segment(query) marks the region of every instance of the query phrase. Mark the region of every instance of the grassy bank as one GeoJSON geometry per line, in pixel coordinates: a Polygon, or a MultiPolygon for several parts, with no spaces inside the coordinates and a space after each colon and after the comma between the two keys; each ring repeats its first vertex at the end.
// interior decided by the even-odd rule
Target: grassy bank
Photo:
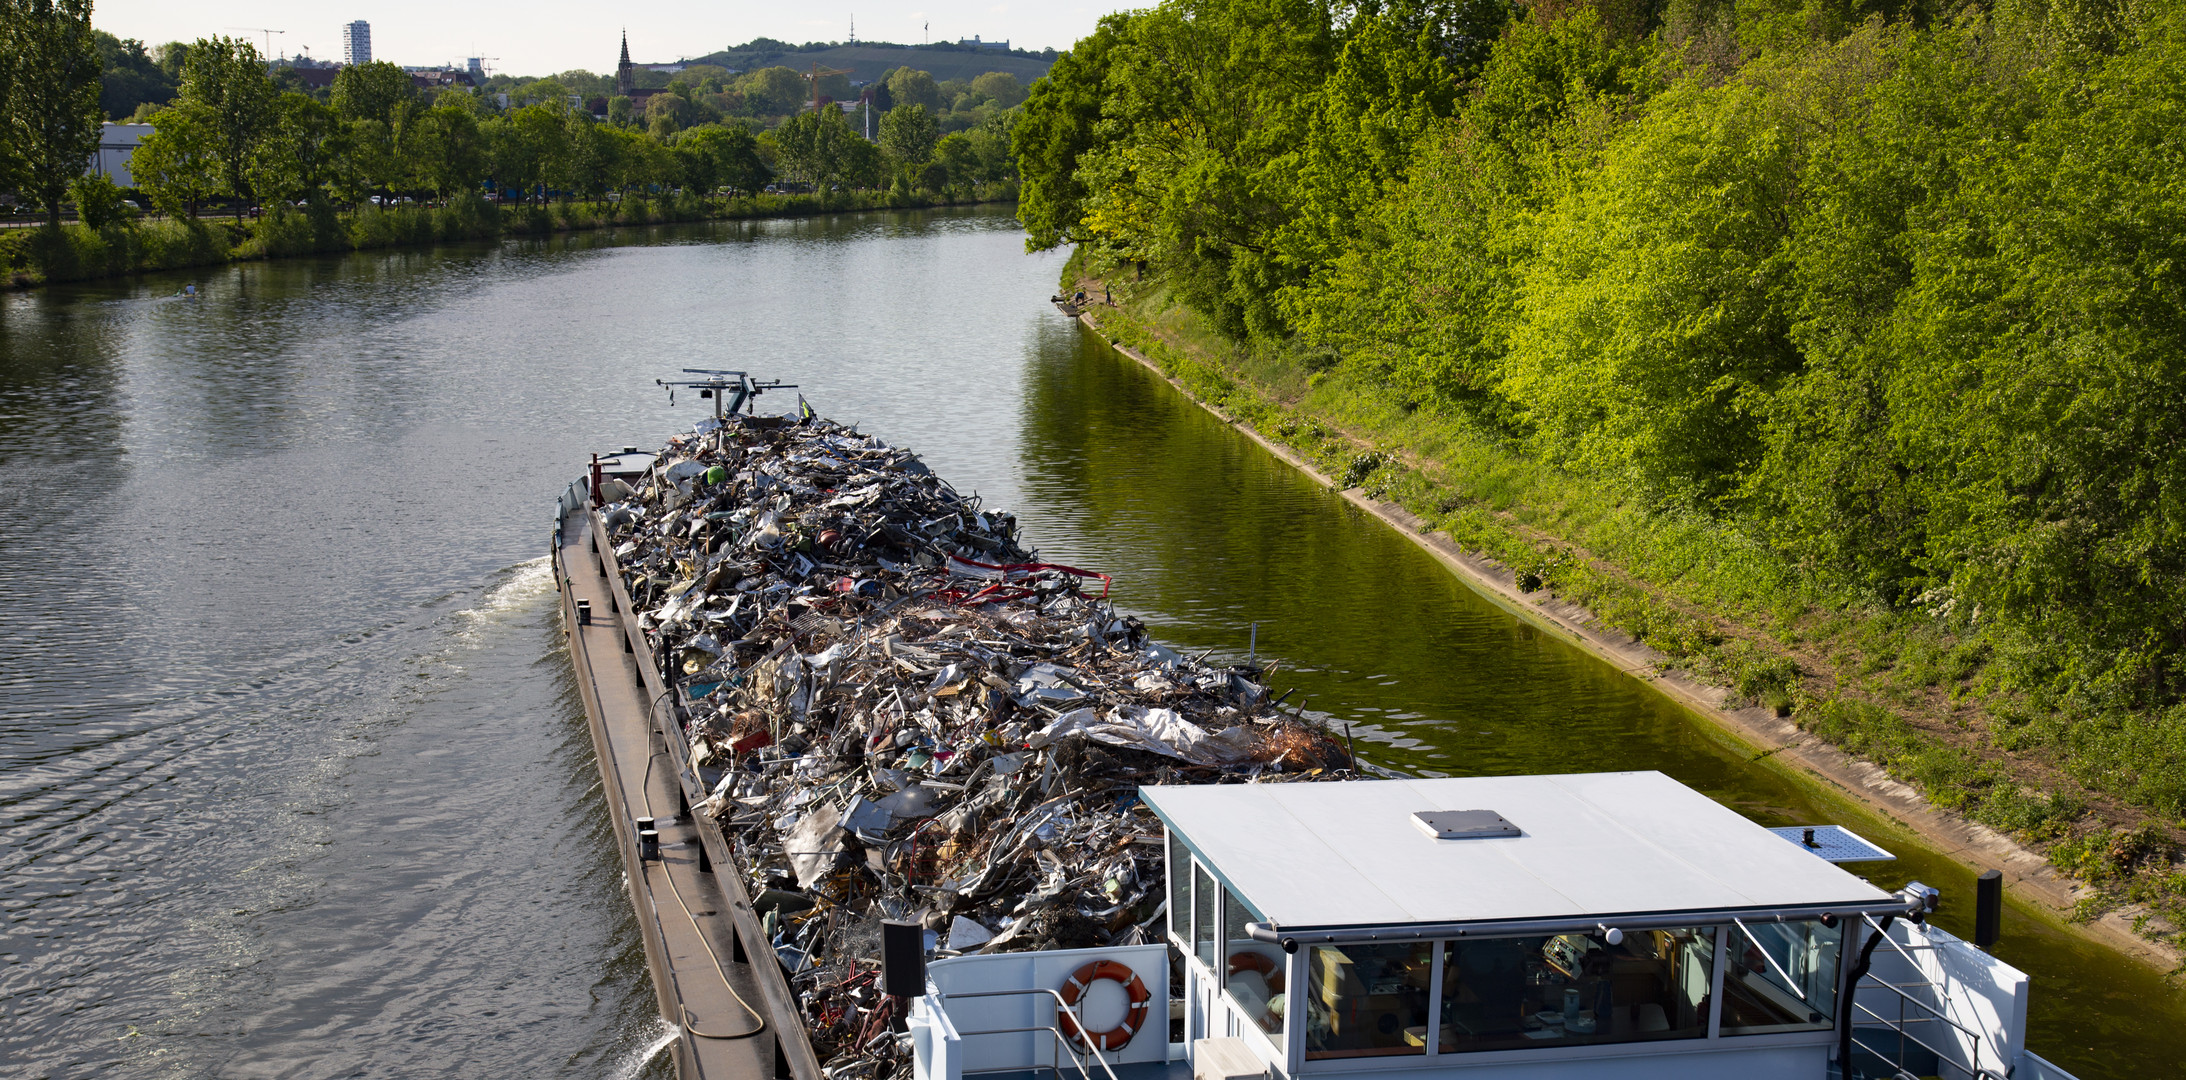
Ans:
{"type": "Polygon", "coordinates": [[[1824,587],[1781,555],[1719,520],[1634,499],[1615,481],[1549,467],[1459,417],[1401,405],[1397,395],[1311,353],[1238,346],[1180,304],[1167,284],[1088,263],[1082,253],[1065,269],[1065,287],[1113,297],[1096,315],[1107,335],[1144,353],[1200,398],[1304,456],[1339,483],[1400,504],[1461,545],[1511,567],[1521,586],[1574,602],[1665,656],[1676,670],[1736,691],[1730,706],[1764,705],[1830,744],[1881,766],[1938,805],[2042,851],[2058,869],[2095,888],[2080,918],[2123,907],[2144,935],[2176,946],[2186,922],[2186,873],[2178,862],[2180,824],[2157,809],[2186,777],[2176,717],[2150,716],[2135,724],[2088,725],[2061,703],[2024,691],[2023,670],[2043,663],[2041,643],[2015,638],[1993,625],[1953,618],[1947,602],[1899,611],[1824,587]]]}
{"type": "Polygon", "coordinates": [[[1015,201],[1015,184],[996,184],[906,195],[886,191],[742,196],[726,200],[673,196],[599,203],[579,202],[502,206],[479,199],[459,200],[437,207],[364,208],[341,212],[329,206],[280,208],[248,224],[220,218],[133,220],[94,229],[81,224],[0,231],[0,280],[15,288],[227,263],[240,260],[547,235],[602,228],[798,216],[854,211],[921,208],[1015,201]]]}

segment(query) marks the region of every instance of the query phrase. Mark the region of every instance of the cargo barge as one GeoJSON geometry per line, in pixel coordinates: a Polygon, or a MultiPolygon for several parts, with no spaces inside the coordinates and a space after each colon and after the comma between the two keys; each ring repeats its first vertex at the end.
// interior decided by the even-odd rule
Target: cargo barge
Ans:
{"type": "Polygon", "coordinates": [[[682,1077],[933,1080],[1049,1074],[1087,1080],[1409,1077],[1943,1077],[2071,1080],[2025,1047],[2027,976],[1927,922],[1941,897],[1919,884],[1888,893],[1843,868],[1889,855],[1834,826],[1768,831],[1660,773],[1424,779],[1359,777],[1347,755],[1267,698],[1256,666],[1212,667],[1170,654],[1077,586],[1097,575],[1041,562],[1015,545],[1014,524],[949,491],[910,456],[811,417],[738,417],[761,389],[740,373],[706,373],[717,415],[657,455],[632,449],[597,459],[561,500],[553,551],[570,645],[656,994],[682,1077]],[[912,516],[886,521],[875,500],[901,496],[912,516]],[[887,473],[920,480],[898,492],[875,479],[887,473]]]}

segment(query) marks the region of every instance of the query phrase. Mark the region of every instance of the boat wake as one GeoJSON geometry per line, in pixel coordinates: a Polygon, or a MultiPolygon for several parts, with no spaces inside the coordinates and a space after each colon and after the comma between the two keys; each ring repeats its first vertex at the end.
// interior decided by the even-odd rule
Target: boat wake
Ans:
{"type": "Polygon", "coordinates": [[[653,1034],[645,1043],[633,1050],[618,1063],[609,1075],[614,1080],[637,1080],[646,1075],[651,1064],[678,1037],[678,1031],[664,1019],[656,1018],[651,1029],[653,1034]]]}
{"type": "Polygon", "coordinates": [[[474,605],[457,611],[457,638],[471,642],[480,630],[529,613],[535,608],[540,598],[554,592],[553,568],[550,557],[543,556],[505,568],[496,575],[500,580],[486,589],[474,605]]]}

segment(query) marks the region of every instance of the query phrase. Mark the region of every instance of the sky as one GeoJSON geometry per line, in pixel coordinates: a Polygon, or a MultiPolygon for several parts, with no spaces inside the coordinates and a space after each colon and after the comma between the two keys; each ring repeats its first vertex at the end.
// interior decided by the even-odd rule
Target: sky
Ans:
{"type": "Polygon", "coordinates": [[[374,58],[414,66],[489,56],[488,70],[516,75],[545,75],[576,68],[612,74],[623,29],[627,28],[634,62],[663,62],[701,55],[763,36],[794,43],[848,40],[854,18],[857,39],[913,44],[979,36],[986,40],[1009,40],[1014,48],[1068,48],[1108,11],[1149,2],[925,0],[915,3],[862,5],[848,0],[654,0],[633,4],[539,0],[515,4],[448,3],[444,0],[226,0],[188,4],[167,0],[96,0],[92,22],[99,29],[151,45],[215,35],[250,36],[275,55],[307,53],[319,59],[340,59],[340,26],[360,18],[370,23],[374,58]]]}

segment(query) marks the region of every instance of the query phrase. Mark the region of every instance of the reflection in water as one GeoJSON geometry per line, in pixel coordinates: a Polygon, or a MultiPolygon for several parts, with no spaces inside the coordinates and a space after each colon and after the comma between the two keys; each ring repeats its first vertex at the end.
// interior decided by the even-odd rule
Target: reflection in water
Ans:
{"type": "MultiPolygon", "coordinates": [[[[700,413],[693,401],[669,411],[652,381],[684,367],[733,367],[798,383],[823,411],[922,452],[944,477],[1022,515],[1028,542],[1117,575],[1121,600],[1177,645],[1243,654],[1252,622],[1281,687],[1348,728],[1371,759],[1393,769],[1454,774],[1657,767],[1772,823],[1834,816],[1648,691],[1487,605],[1410,544],[1291,471],[1045,306],[1059,258],[1027,255],[1006,216],[948,212],[811,219],[257,264],[0,296],[0,618],[13,642],[0,661],[0,1059],[38,1076],[661,1076],[660,1033],[542,563],[551,504],[589,451],[658,441],[700,413]]],[[[2090,1074],[2180,1075],[2166,1032],[2186,1020],[2174,993],[2082,944],[2015,922],[2003,953],[2037,974],[2034,1047],[2090,1074]]],[[[1882,882],[1916,876],[1970,896],[1969,875],[1913,851],[1882,882]]]]}

